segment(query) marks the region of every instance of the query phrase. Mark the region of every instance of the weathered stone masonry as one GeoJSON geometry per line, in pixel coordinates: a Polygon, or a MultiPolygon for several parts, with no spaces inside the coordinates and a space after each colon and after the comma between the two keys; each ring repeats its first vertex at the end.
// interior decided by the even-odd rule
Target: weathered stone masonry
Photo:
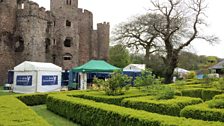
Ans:
{"type": "Polygon", "coordinates": [[[43,7],[40,8],[38,4],[32,1],[26,0],[0,0],[0,84],[3,84],[7,78],[7,71],[11,69],[16,65],[24,61],[52,62],[66,69],[70,69],[70,68],[84,63],[91,59],[108,59],[109,37],[110,24],[106,22],[97,24],[97,30],[93,30],[93,15],[90,11],[78,8],[78,0],[51,0],[51,7],[50,11],[46,11],[43,7]]]}

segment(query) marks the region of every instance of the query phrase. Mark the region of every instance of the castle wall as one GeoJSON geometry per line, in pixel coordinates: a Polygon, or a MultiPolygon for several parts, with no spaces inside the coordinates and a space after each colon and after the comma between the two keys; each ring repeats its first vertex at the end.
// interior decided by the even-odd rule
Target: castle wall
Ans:
{"type": "Polygon", "coordinates": [[[91,53],[90,58],[93,59],[99,59],[98,56],[99,58],[98,53],[99,49],[98,36],[98,31],[97,30],[93,30],[91,40],[91,53]]]}
{"type": "Polygon", "coordinates": [[[91,12],[87,10],[79,9],[78,12],[78,16],[79,24],[78,22],[79,30],[79,65],[86,63],[90,58],[91,52],[92,54],[91,49],[91,41],[93,29],[93,16],[91,12]]]}

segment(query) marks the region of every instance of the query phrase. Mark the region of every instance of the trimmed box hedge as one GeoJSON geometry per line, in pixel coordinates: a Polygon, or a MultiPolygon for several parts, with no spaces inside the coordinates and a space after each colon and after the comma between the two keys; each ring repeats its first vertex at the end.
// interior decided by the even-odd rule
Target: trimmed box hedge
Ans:
{"type": "Polygon", "coordinates": [[[216,95],[224,93],[222,92],[224,91],[213,89],[203,89],[202,92],[202,99],[208,101],[206,100],[210,100],[216,95]]]}
{"type": "Polygon", "coordinates": [[[219,94],[221,95],[217,95],[212,98],[214,99],[223,99],[224,101],[224,94],[219,94]]]}
{"type": "Polygon", "coordinates": [[[74,92],[74,94],[68,94],[75,97],[76,97],[92,100],[96,101],[97,102],[101,102],[110,104],[121,105],[121,101],[126,98],[134,97],[145,96],[149,94],[148,92],[142,92],[138,90],[133,90],[132,88],[132,90],[127,92],[123,95],[113,96],[109,96],[104,93],[106,92],[101,91],[97,91],[81,92],[74,92]]]}
{"type": "Polygon", "coordinates": [[[141,110],[145,110],[146,111],[158,113],[162,114],[175,116],[179,116],[180,114],[181,108],[182,110],[185,106],[202,103],[204,101],[199,98],[183,97],[176,96],[176,97],[172,99],[162,100],[157,100],[152,96],[144,96],[146,97],[142,97],[128,98],[123,100],[122,102],[122,106],[133,108],[141,110]]]}
{"type": "Polygon", "coordinates": [[[191,125],[204,126],[223,126],[224,124],[224,123],[218,122],[208,122],[197,120],[188,119],[180,117],[175,117],[163,115],[161,115],[154,113],[150,113],[145,111],[132,109],[105,103],[100,103],[90,100],[78,98],[70,97],[63,95],[49,95],[47,99],[47,108],[53,112],[65,117],[82,125],[91,126],[162,126],[160,125],[167,126],[187,126],[191,125]]]}
{"type": "Polygon", "coordinates": [[[182,90],[182,96],[186,96],[193,97],[202,98],[204,100],[210,100],[216,95],[224,93],[222,92],[224,91],[214,89],[210,89],[196,88],[191,88],[193,89],[188,89],[182,90]]]}
{"type": "Polygon", "coordinates": [[[187,96],[191,97],[202,98],[202,94],[201,93],[203,89],[201,88],[194,88],[192,89],[188,89],[182,90],[182,96],[187,96]]]}
{"type": "MultiPolygon", "coordinates": [[[[188,106],[181,110],[180,115],[183,117],[197,119],[209,121],[220,121],[224,122],[224,109],[209,108],[208,106],[208,102],[207,102],[197,105],[188,106]]],[[[211,102],[210,100],[209,102],[211,102]]]]}
{"type": "Polygon", "coordinates": [[[39,116],[33,111],[19,100],[16,98],[12,96],[1,96],[0,99],[0,126],[50,126],[46,121],[39,116]]]}
{"type": "Polygon", "coordinates": [[[46,99],[48,94],[44,93],[40,94],[28,94],[15,96],[24,103],[29,106],[32,106],[44,104],[46,103],[46,99]]]}

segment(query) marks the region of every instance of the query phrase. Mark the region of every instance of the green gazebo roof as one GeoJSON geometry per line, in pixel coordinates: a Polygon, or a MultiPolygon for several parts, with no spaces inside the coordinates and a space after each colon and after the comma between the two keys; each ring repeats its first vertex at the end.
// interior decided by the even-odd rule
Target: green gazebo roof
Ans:
{"type": "Polygon", "coordinates": [[[72,71],[75,72],[112,72],[116,70],[121,70],[121,69],[110,64],[102,60],[90,60],[90,61],[78,67],[76,67],[72,68],[72,71]]]}

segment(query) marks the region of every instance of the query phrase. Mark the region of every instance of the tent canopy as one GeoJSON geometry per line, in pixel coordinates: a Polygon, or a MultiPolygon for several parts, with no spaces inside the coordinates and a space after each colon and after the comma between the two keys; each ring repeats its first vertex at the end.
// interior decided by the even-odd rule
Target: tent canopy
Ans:
{"type": "Polygon", "coordinates": [[[174,69],[174,72],[179,73],[186,73],[191,72],[185,69],[181,68],[179,68],[178,67],[174,69]]]}
{"type": "Polygon", "coordinates": [[[130,64],[124,68],[123,71],[137,72],[142,72],[140,71],[145,70],[145,64],[130,64]]]}
{"type": "Polygon", "coordinates": [[[121,69],[112,65],[111,65],[108,63],[102,60],[92,60],[78,67],[76,67],[72,68],[72,71],[75,72],[113,72],[115,70],[121,70],[121,69]]]}
{"type": "Polygon", "coordinates": [[[51,63],[47,63],[35,62],[26,61],[20,64],[15,67],[14,66],[14,71],[34,71],[32,70],[39,71],[62,71],[62,68],[58,66],[51,63]]]}

